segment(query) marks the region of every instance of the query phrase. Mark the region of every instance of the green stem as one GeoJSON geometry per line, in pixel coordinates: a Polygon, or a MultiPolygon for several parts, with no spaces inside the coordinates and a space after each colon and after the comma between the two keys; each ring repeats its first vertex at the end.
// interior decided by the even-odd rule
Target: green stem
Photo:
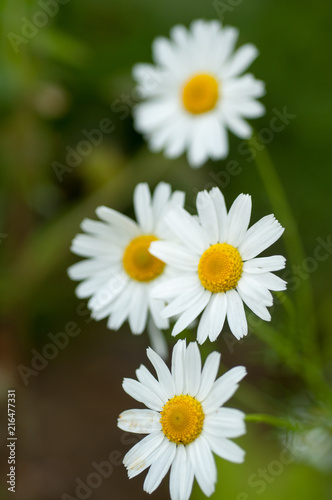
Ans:
{"type": "MultiPolygon", "coordinates": [[[[257,143],[258,137],[255,135],[255,141],[249,139],[249,145],[252,149],[255,156],[256,166],[269,198],[273,209],[286,227],[283,237],[289,259],[292,264],[300,265],[304,260],[305,255],[295,219],[294,218],[290,207],[282,184],[279,178],[277,171],[265,146],[262,144],[260,150],[257,149],[257,143]]],[[[316,338],[317,331],[315,317],[313,295],[311,287],[310,279],[302,280],[296,291],[296,296],[297,322],[299,329],[298,341],[302,346],[302,352],[308,357],[315,360],[316,365],[320,365],[320,355],[316,338]]]]}
{"type": "Polygon", "coordinates": [[[301,426],[300,422],[293,422],[287,419],[281,417],[277,417],[273,415],[265,414],[247,414],[245,417],[245,421],[249,422],[264,423],[275,427],[282,428],[286,428],[290,430],[296,431],[300,430],[301,426]]]}

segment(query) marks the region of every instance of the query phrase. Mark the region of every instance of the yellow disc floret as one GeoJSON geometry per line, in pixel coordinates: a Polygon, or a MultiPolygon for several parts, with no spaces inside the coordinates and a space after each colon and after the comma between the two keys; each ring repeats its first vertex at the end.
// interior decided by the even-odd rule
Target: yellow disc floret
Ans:
{"type": "Polygon", "coordinates": [[[163,271],[166,264],[148,252],[151,242],[158,240],[154,235],[143,235],[133,239],[126,248],[123,257],[123,266],[128,275],[133,279],[142,282],[147,282],[152,280],[159,276],[163,271]]]}
{"type": "Polygon", "coordinates": [[[160,420],[164,434],[169,440],[178,444],[182,444],[187,445],[194,441],[200,434],[203,428],[204,414],[201,403],[193,397],[188,395],[179,395],[173,397],[165,404],[161,413],[161,418],[160,420]]]}
{"type": "Polygon", "coordinates": [[[220,86],[216,78],[208,74],[197,74],[184,84],[182,96],[183,104],[186,110],[193,114],[201,114],[210,111],[214,109],[220,96],[220,86]]]}
{"type": "Polygon", "coordinates": [[[226,243],[219,243],[209,247],[203,254],[200,259],[198,267],[198,276],[204,288],[214,293],[225,292],[235,288],[242,274],[243,262],[239,252],[236,248],[226,243]]]}

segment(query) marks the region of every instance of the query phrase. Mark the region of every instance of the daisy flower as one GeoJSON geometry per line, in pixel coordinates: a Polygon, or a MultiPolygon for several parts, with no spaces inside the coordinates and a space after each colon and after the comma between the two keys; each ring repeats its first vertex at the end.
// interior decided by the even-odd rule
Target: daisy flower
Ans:
{"type": "Polygon", "coordinates": [[[238,340],[249,333],[243,302],[261,319],[269,321],[271,317],[267,308],[273,304],[273,298],[270,291],[285,290],[285,281],[272,273],[285,267],[285,258],[280,255],[256,258],[257,256],[271,245],[280,237],[284,229],[272,214],[265,216],[248,229],[251,212],[251,196],[242,194],[237,197],[228,213],[222,193],[218,188],[213,188],[210,192],[204,191],[198,193],[197,202],[198,217],[192,216],[183,207],[170,211],[164,219],[180,243],[168,242],[153,242],[149,249],[152,254],[172,266],[177,273],[177,277],[164,282],[162,286],[156,286],[152,293],[155,298],[161,298],[170,303],[161,311],[162,316],[167,318],[180,314],[171,333],[175,336],[183,330],[203,311],[197,330],[197,341],[202,344],[209,336],[211,342],[215,340],[223,328],[226,316],[230,330],[238,340]]]}
{"type": "Polygon", "coordinates": [[[193,342],[187,348],[185,340],[179,340],[173,349],[171,373],[163,361],[150,347],[146,353],[157,373],[158,381],[143,364],[136,372],[138,381],[131,379],[124,379],[123,388],[132,397],[145,405],[149,409],[136,409],[125,411],[119,416],[118,425],[122,430],[147,435],[126,454],[123,461],[130,479],[150,467],[144,482],[144,490],[150,494],[158,487],[170,468],[170,494],[172,500],[187,500],[190,496],[195,476],[204,494],[209,496],[214,492],[217,474],[213,453],[234,463],[243,463],[245,452],[228,438],[237,438],[245,433],[244,413],[235,409],[221,407],[237,390],[239,381],[246,375],[246,369],[241,366],[231,369],[215,381],[220,361],[220,354],[216,352],[211,353],[206,360],[203,370],[201,370],[201,359],[197,343],[193,342]]]}
{"type": "Polygon", "coordinates": [[[151,345],[165,357],[167,349],[161,330],[169,327],[169,321],[159,315],[164,305],[163,300],[152,298],[150,293],[152,285],[161,282],[167,274],[167,267],[164,262],[148,253],[148,249],[152,241],[170,237],[169,231],[162,217],[168,210],[184,204],[184,192],[176,191],[172,195],[170,185],[165,183],[158,184],[152,199],[147,183],[141,183],[136,186],[134,193],[134,207],[138,223],[115,210],[102,206],[97,208],[96,213],[101,221],[85,219],[80,226],[86,234],[77,234],[72,243],[71,250],[76,254],[87,259],[75,264],[67,270],[71,279],[82,281],[76,289],[76,295],[80,298],[90,298],[88,305],[94,319],[99,320],[108,317],[107,327],[117,331],[128,318],[132,334],[141,334],[148,323],[148,329],[151,339],[151,345]]]}
{"type": "Polygon", "coordinates": [[[264,115],[265,107],[255,99],[265,94],[263,82],[255,79],[252,74],[241,75],[259,54],[256,48],[253,44],[247,44],[234,51],[239,31],[232,27],[223,27],[220,22],[197,20],[192,23],[188,31],[183,25],[174,26],[170,33],[170,40],[159,36],[153,43],[152,49],[155,65],[147,64],[136,64],[133,69],[133,77],[138,82],[137,92],[145,100],[134,108],[134,121],[136,129],[144,135],[152,151],[157,152],[163,150],[168,158],[176,158],[187,150],[188,161],[192,167],[199,167],[210,158],[215,160],[225,158],[228,153],[228,144],[227,129],[239,137],[245,139],[251,137],[252,129],[243,118],[254,118],[264,115]]]}

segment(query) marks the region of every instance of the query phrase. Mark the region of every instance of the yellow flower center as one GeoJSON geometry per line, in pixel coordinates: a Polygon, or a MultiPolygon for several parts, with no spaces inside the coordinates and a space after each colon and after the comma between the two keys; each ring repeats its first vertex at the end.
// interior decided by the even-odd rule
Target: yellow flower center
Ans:
{"type": "Polygon", "coordinates": [[[209,247],[203,254],[200,259],[198,267],[198,275],[203,287],[214,293],[225,292],[235,288],[242,274],[243,262],[239,252],[236,248],[226,243],[219,243],[209,247]]]}
{"type": "Polygon", "coordinates": [[[187,111],[193,114],[201,114],[214,109],[219,98],[220,90],[220,86],[216,78],[208,74],[197,74],[185,83],[182,94],[183,104],[187,111]]]}
{"type": "Polygon", "coordinates": [[[143,235],[133,239],[126,248],[123,257],[123,265],[126,272],[132,279],[143,282],[147,282],[152,280],[159,276],[163,271],[166,264],[148,252],[150,243],[159,239],[152,235],[143,235]]]}
{"type": "Polygon", "coordinates": [[[182,444],[187,445],[194,441],[201,433],[205,416],[200,402],[193,397],[188,395],[179,395],[172,398],[165,404],[161,413],[161,418],[160,420],[164,434],[169,440],[178,444],[182,444]]]}

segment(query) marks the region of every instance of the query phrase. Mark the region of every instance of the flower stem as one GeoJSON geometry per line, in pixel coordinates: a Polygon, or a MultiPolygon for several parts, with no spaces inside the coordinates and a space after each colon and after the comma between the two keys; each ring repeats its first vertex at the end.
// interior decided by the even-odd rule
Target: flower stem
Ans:
{"type": "Polygon", "coordinates": [[[247,414],[245,417],[245,421],[249,422],[264,423],[276,427],[281,428],[286,428],[290,430],[296,431],[300,430],[301,424],[298,422],[293,422],[287,419],[267,414],[247,414]]]}

